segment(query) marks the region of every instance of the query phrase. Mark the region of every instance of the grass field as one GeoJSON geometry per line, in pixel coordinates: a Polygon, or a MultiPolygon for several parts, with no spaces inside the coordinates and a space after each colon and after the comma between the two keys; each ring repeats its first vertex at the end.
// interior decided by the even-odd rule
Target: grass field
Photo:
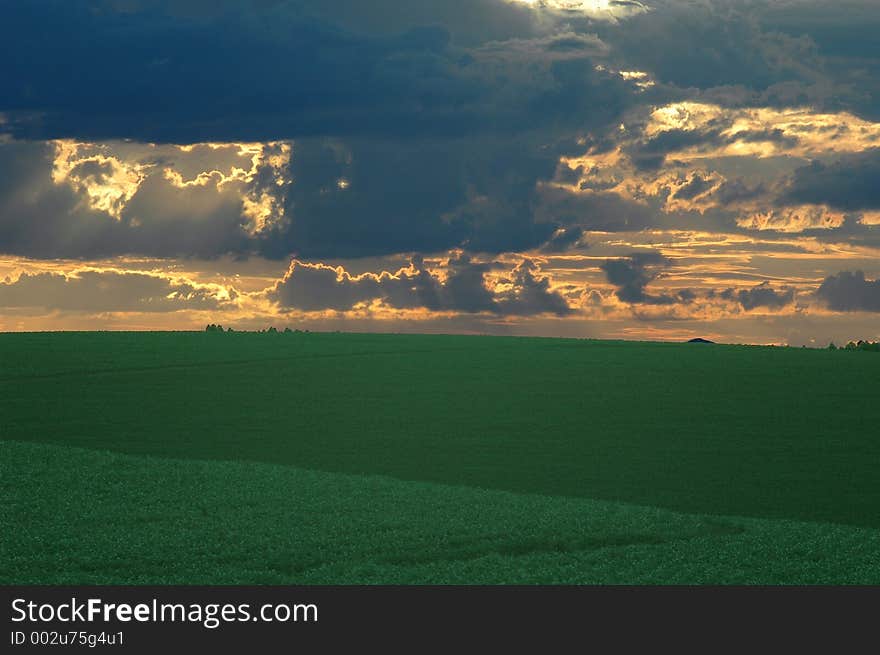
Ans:
{"type": "Polygon", "coordinates": [[[599,582],[632,583],[880,583],[880,358],[870,353],[775,348],[471,337],[315,334],[0,334],[0,582],[185,583],[599,582]]]}

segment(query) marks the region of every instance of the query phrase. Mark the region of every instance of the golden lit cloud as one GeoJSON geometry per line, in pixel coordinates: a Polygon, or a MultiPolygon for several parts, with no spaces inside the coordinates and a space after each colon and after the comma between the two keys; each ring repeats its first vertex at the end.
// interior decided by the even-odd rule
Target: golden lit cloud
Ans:
{"type": "Polygon", "coordinates": [[[711,104],[692,102],[678,102],[652,110],[643,135],[653,138],[672,131],[679,131],[696,134],[713,132],[718,124],[725,126],[717,133],[726,143],[720,144],[711,141],[671,151],[676,160],[687,160],[728,156],[767,157],[777,155],[807,157],[860,151],[880,145],[880,124],[862,119],[848,112],[832,113],[818,113],[807,107],[780,109],[765,107],[730,109],[711,104]]]}
{"type": "Polygon", "coordinates": [[[648,73],[643,71],[619,71],[619,75],[625,80],[634,82],[637,87],[644,90],[655,86],[655,81],[651,79],[648,73]]]}
{"type": "MultiPolygon", "coordinates": [[[[735,213],[736,224],[747,229],[795,233],[811,229],[833,230],[844,225],[848,214],[824,205],[788,204],[780,200],[787,180],[799,166],[805,166],[815,159],[831,163],[841,156],[880,146],[880,125],[848,113],[820,113],[807,108],[726,108],[709,103],[681,102],[653,108],[645,121],[621,125],[617,135],[618,146],[610,150],[589,149],[584,155],[561,157],[556,178],[546,186],[559,188],[573,194],[614,194],[626,200],[670,214],[716,210],[735,213]],[[637,157],[655,158],[653,165],[639,166],[637,157]]],[[[854,214],[862,225],[880,224],[876,210],[854,214]]],[[[638,80],[639,73],[623,73],[638,80]]]]}
{"type": "Polygon", "coordinates": [[[860,221],[863,225],[880,226],[880,211],[868,211],[862,213],[860,221]]]}
{"type": "Polygon", "coordinates": [[[83,192],[90,208],[105,212],[118,220],[126,203],[133,197],[147,173],[149,165],[136,162],[126,162],[112,155],[107,146],[98,146],[66,140],[55,141],[55,153],[52,178],[56,184],[68,184],[78,191],[83,192]]]}
{"type": "Polygon", "coordinates": [[[789,206],[788,207],[759,210],[738,219],[737,224],[745,228],[756,230],[772,230],[782,232],[802,232],[809,229],[832,229],[841,227],[845,221],[845,213],[833,210],[825,206],[813,205],[789,206]]]}
{"type": "Polygon", "coordinates": [[[286,142],[248,143],[206,143],[182,145],[135,144],[124,142],[91,143],[59,140],[54,142],[55,152],[51,177],[56,185],[66,184],[83,195],[84,200],[91,209],[104,212],[119,220],[147,177],[158,174],[173,187],[180,189],[201,187],[236,193],[240,198],[243,216],[247,219],[247,230],[252,236],[285,219],[283,193],[290,181],[287,173],[293,146],[286,142]]]}

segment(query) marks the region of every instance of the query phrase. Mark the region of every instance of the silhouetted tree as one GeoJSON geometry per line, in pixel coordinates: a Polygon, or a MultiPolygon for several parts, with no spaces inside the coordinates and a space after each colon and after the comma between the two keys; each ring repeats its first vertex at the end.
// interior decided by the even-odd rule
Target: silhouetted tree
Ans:
{"type": "Polygon", "coordinates": [[[880,342],[872,342],[864,340],[856,341],[850,341],[843,349],[851,351],[880,352],[880,342]]]}

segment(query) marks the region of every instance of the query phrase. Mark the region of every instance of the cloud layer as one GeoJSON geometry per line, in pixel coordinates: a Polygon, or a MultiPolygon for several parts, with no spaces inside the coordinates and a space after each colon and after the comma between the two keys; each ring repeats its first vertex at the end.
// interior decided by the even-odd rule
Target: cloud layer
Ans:
{"type": "Polygon", "coordinates": [[[778,341],[791,338],[784,326],[836,314],[856,326],[854,314],[877,311],[875,286],[880,267],[880,57],[876,45],[880,9],[871,1],[767,0],[654,0],[650,2],[520,2],[516,0],[217,0],[0,1],[0,271],[10,275],[0,286],[0,306],[14,313],[73,312],[150,314],[216,312],[254,322],[300,315],[459,320],[476,329],[531,325],[568,333],[591,333],[603,322],[621,334],[678,335],[676,324],[721,325],[732,340],[760,334],[754,316],[779,319],[778,341]]]}
{"type": "Polygon", "coordinates": [[[214,286],[196,285],[189,281],[174,280],[163,276],[123,271],[106,271],[82,270],[69,275],[54,273],[21,274],[15,279],[0,280],[0,307],[18,309],[22,308],[86,312],[173,312],[185,310],[222,311],[225,305],[231,305],[237,294],[233,291],[214,286]]]}

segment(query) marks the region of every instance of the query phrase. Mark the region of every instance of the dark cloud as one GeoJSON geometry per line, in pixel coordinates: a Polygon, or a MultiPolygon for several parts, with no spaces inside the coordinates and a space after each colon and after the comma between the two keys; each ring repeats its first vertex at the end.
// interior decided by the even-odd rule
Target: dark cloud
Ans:
{"type": "Polygon", "coordinates": [[[880,148],[874,148],[861,152],[847,155],[833,163],[826,164],[816,161],[795,171],[787,190],[780,200],[783,203],[827,204],[832,207],[846,211],[857,211],[880,208],[880,148]]]}
{"type": "MultiPolygon", "coordinates": [[[[289,218],[255,237],[247,232],[240,205],[229,195],[214,200],[214,216],[209,211],[211,188],[179,190],[157,177],[148,177],[116,223],[96,211],[70,221],[72,208],[85,206],[67,189],[67,204],[27,208],[36,221],[24,224],[21,212],[0,213],[0,251],[35,256],[89,257],[117,253],[210,257],[227,253],[314,259],[375,256],[403,252],[440,252],[455,248],[494,253],[532,249],[547,241],[561,224],[534,220],[538,183],[552,178],[560,155],[577,153],[583,134],[606,131],[637,99],[636,86],[594,63],[608,48],[595,34],[549,29],[533,7],[496,0],[361,3],[341,0],[278,2],[66,2],[43,0],[21,3],[1,1],[5,19],[0,29],[0,75],[5,81],[0,107],[11,119],[3,126],[19,138],[129,139],[163,142],[296,139],[289,187],[272,191],[289,218]],[[65,239],[45,234],[60,225],[65,239]]],[[[93,161],[76,173],[95,177],[108,174],[93,161]]]]}
{"type": "Polygon", "coordinates": [[[88,178],[98,183],[105,183],[113,173],[113,168],[111,164],[107,162],[102,162],[92,160],[79,163],[71,169],[71,174],[84,178],[88,178]]]}
{"type": "MultiPolygon", "coordinates": [[[[262,254],[282,258],[292,254],[301,258],[357,257],[413,251],[438,252],[458,247],[474,251],[493,253],[528,250],[549,240],[562,221],[536,219],[535,210],[541,201],[539,183],[553,178],[561,155],[578,153],[582,147],[567,130],[558,130],[552,117],[562,106],[578,115],[578,105],[593,102],[580,97],[596,73],[588,59],[557,61],[550,67],[553,90],[533,108],[535,129],[501,137],[490,132],[469,138],[393,139],[307,139],[297,141],[290,172],[294,181],[287,199],[292,222],[264,235],[259,246],[262,254]]],[[[584,125],[604,122],[621,109],[615,100],[596,98],[596,106],[583,109],[579,121],[584,125]]],[[[532,100],[511,97],[510,103],[528,105],[532,100]]]]}
{"type": "Polygon", "coordinates": [[[96,10],[94,2],[33,1],[26,3],[2,1],[4,21],[0,31],[0,75],[5,80],[1,110],[11,114],[10,130],[22,137],[124,138],[179,143],[226,140],[269,140],[310,136],[412,138],[532,129],[540,115],[543,123],[591,124],[618,111],[634,88],[617,77],[594,69],[587,59],[602,53],[601,40],[583,34],[551,39],[527,28],[535,13],[500,0],[459,1],[457,14],[446,0],[420,3],[384,1],[389,11],[352,2],[223,3],[222,11],[183,12],[171,3],[134,3],[132,11],[96,10]],[[453,43],[451,30],[465,27],[483,37],[453,43]],[[398,32],[371,29],[379,21],[398,32]]]}
{"type": "Polygon", "coordinates": [[[434,288],[441,307],[469,312],[496,311],[494,293],[487,288],[485,282],[485,274],[497,266],[495,263],[475,263],[466,253],[449,260],[449,274],[444,284],[437,284],[434,288]]]}
{"type": "Polygon", "coordinates": [[[292,307],[308,311],[330,309],[340,311],[349,310],[359,303],[378,298],[381,292],[381,282],[372,276],[361,278],[353,277],[332,267],[319,264],[310,264],[295,261],[285,277],[271,293],[271,297],[285,307],[292,307]]]}
{"type": "Polygon", "coordinates": [[[654,0],[652,11],[631,17],[621,28],[601,25],[598,34],[609,44],[615,56],[631,69],[649,71],[666,91],[732,105],[816,106],[831,111],[847,109],[868,117],[880,118],[880,55],[876,47],[876,35],[880,25],[880,15],[874,0],[844,0],[830,4],[821,0],[758,0],[738,3],[725,0],[654,0]]]}
{"type": "MultiPolygon", "coordinates": [[[[362,34],[379,35],[392,35],[401,33],[418,26],[431,25],[442,25],[448,30],[456,43],[472,46],[494,41],[541,36],[545,28],[537,21],[534,8],[527,5],[506,0],[422,0],[418,2],[395,0],[372,0],[368,3],[361,0],[294,0],[285,3],[289,10],[311,15],[326,21],[337,23],[346,29],[362,34]]],[[[179,0],[168,0],[173,5],[179,0]]]]}
{"type": "Polygon", "coordinates": [[[820,0],[785,0],[781,2],[766,2],[759,15],[764,29],[796,37],[809,39],[822,59],[822,70],[832,82],[833,95],[824,101],[832,109],[835,105],[847,107],[860,114],[875,120],[880,119],[880,51],[877,47],[877,36],[880,31],[880,12],[875,0],[841,0],[831,3],[820,0]]]}
{"type": "Polygon", "coordinates": [[[713,188],[712,180],[706,178],[697,171],[689,177],[685,183],[675,191],[674,196],[676,198],[687,200],[691,200],[705,193],[713,188]]]}
{"type": "Polygon", "coordinates": [[[795,289],[785,289],[777,290],[773,288],[769,282],[765,281],[759,285],[750,289],[727,289],[719,294],[723,299],[738,302],[747,312],[760,308],[777,309],[793,304],[795,297],[795,289]]]}
{"type": "MultiPolygon", "coordinates": [[[[38,308],[49,310],[96,312],[170,312],[182,310],[215,310],[221,308],[229,300],[219,301],[215,290],[195,286],[191,283],[176,281],[163,277],[139,273],[112,271],[93,271],[89,270],[70,275],[52,273],[22,274],[16,279],[0,280],[0,308],[38,308]]],[[[232,291],[229,299],[235,299],[232,291]]]]}
{"type": "Polygon", "coordinates": [[[623,29],[600,32],[616,49],[619,55],[635,69],[651,71],[659,80],[683,88],[708,88],[740,85],[749,89],[763,90],[783,80],[810,80],[809,63],[817,58],[814,45],[811,41],[764,28],[759,21],[761,3],[731,3],[724,0],[697,2],[662,0],[652,4],[654,11],[631,17],[623,29]]]}
{"type": "Polygon", "coordinates": [[[510,278],[506,280],[511,286],[510,290],[502,293],[496,301],[497,313],[508,315],[529,316],[544,314],[552,314],[558,316],[565,316],[573,313],[565,299],[559,294],[549,289],[550,281],[548,277],[538,277],[539,268],[532,260],[525,259],[515,267],[510,278]]]}
{"type": "MultiPolygon", "coordinates": [[[[611,58],[621,70],[647,71],[658,84],[650,91],[656,97],[699,100],[731,106],[811,106],[834,112],[845,108],[866,117],[880,118],[880,55],[876,47],[876,35],[880,29],[880,13],[874,0],[844,0],[830,4],[821,0],[751,0],[733,3],[728,0],[653,0],[649,11],[632,13],[627,20],[616,23],[598,23],[568,16],[575,30],[593,30],[609,47],[611,58]]],[[[641,153],[645,167],[656,166],[659,154],[641,153]]]]}
{"type": "Polygon", "coordinates": [[[297,142],[291,170],[294,181],[287,199],[291,222],[263,235],[259,246],[264,254],[281,259],[291,254],[304,258],[357,257],[415,251],[437,252],[459,247],[486,252],[518,251],[537,246],[552,236],[555,226],[535,223],[533,216],[537,180],[553,176],[557,160],[556,149],[546,150],[515,140],[480,139],[423,142],[351,141],[345,143],[322,141],[297,142]]]}
{"type": "Polygon", "coordinates": [[[550,290],[548,278],[539,275],[537,264],[525,258],[501,282],[506,284],[502,291],[495,291],[487,286],[485,274],[502,266],[495,262],[476,262],[468,254],[462,253],[447,260],[445,280],[429,271],[421,257],[414,257],[409,268],[397,272],[354,276],[343,269],[320,264],[293,262],[289,271],[268,296],[283,307],[311,311],[329,310],[346,311],[358,305],[381,301],[386,306],[399,309],[423,308],[433,311],[450,311],[504,315],[530,316],[543,314],[566,315],[572,312],[562,296],[550,290]]]}
{"type": "Polygon", "coordinates": [[[832,311],[849,312],[861,311],[870,312],[880,312],[880,280],[867,280],[863,271],[843,272],[826,278],[816,293],[817,297],[826,304],[832,311]]]}
{"type": "Polygon", "coordinates": [[[757,183],[753,185],[746,182],[741,178],[724,180],[712,194],[713,200],[722,206],[730,205],[746,201],[751,201],[766,195],[768,191],[763,183],[757,183]]]}
{"type": "Polygon", "coordinates": [[[553,186],[545,186],[540,191],[540,201],[535,208],[536,220],[539,225],[546,225],[554,229],[557,225],[572,229],[616,232],[625,231],[637,231],[658,223],[660,219],[660,207],[625,199],[615,192],[603,191],[588,193],[575,193],[553,186]]]}
{"type": "Polygon", "coordinates": [[[669,259],[657,252],[635,253],[624,259],[608,260],[603,263],[601,267],[610,283],[618,287],[615,294],[621,301],[634,304],[667,305],[677,302],[677,298],[665,294],[655,295],[646,293],[645,289],[653,281],[658,278],[662,271],[672,265],[669,259]]]}

